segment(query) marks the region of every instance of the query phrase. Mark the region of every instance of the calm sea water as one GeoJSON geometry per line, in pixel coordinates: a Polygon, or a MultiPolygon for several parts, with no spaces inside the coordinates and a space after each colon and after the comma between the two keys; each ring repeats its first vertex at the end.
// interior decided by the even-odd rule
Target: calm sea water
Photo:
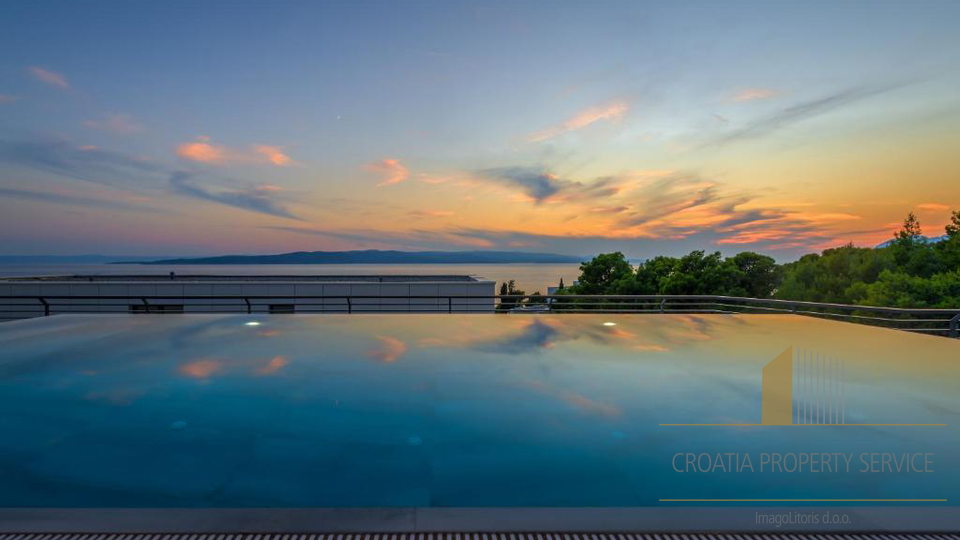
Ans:
{"type": "MultiPolygon", "coordinates": [[[[955,505],[960,495],[960,475],[955,456],[960,442],[959,341],[789,315],[489,315],[278,315],[61,316],[0,324],[0,507],[637,507],[690,505],[662,499],[894,499],[948,499],[949,503],[915,502],[912,506],[955,505]],[[844,419],[849,425],[760,426],[764,367],[792,346],[845,360],[844,419]],[[862,455],[892,455],[903,467],[903,454],[929,454],[931,472],[862,472],[862,455]],[[817,455],[817,465],[791,471],[763,468],[762,454],[817,455]],[[849,471],[837,469],[837,452],[853,456],[849,471]],[[733,462],[716,471],[716,456],[733,462]],[[686,455],[696,455],[696,469],[688,469],[686,455]],[[753,469],[740,469],[749,454],[753,469]]],[[[818,401],[804,400],[799,378],[794,381],[793,411],[799,416],[801,403],[817,403],[830,412],[821,383],[818,401]]],[[[923,455],[911,465],[925,468],[923,455]]]]}
{"type": "Polygon", "coordinates": [[[501,283],[511,279],[517,281],[517,286],[529,293],[537,291],[545,294],[547,286],[556,286],[561,277],[568,286],[579,276],[578,264],[428,264],[424,265],[402,264],[371,265],[367,264],[309,265],[134,265],[90,264],[55,264],[51,265],[0,265],[0,277],[44,275],[85,274],[115,275],[120,274],[156,274],[167,275],[171,271],[181,274],[275,275],[344,275],[399,274],[434,275],[443,274],[473,275],[501,283]]]}

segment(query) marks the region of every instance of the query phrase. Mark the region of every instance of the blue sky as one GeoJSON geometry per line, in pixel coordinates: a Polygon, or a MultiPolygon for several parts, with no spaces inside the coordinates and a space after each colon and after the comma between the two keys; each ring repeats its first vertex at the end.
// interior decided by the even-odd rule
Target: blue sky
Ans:
{"type": "Polygon", "coordinates": [[[618,248],[634,258],[700,249],[767,251],[781,259],[850,241],[866,245],[884,240],[907,211],[916,210],[932,235],[960,205],[957,152],[960,117],[960,3],[942,2],[676,3],[258,2],[31,2],[7,6],[0,29],[0,252],[26,254],[124,253],[131,254],[263,253],[299,249],[518,249],[583,254],[618,248]]]}

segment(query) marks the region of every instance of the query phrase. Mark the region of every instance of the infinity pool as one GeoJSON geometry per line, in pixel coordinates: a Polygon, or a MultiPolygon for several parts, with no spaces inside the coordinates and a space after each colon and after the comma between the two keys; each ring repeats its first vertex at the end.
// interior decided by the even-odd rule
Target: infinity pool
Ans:
{"type": "Polygon", "coordinates": [[[960,341],[787,315],[278,315],[61,316],[0,324],[0,507],[632,507],[698,504],[698,499],[863,499],[923,499],[917,505],[950,505],[960,498],[960,476],[955,454],[960,438],[960,341]],[[806,422],[811,403],[804,368],[837,366],[834,376],[810,379],[824,383],[823,416],[852,425],[760,425],[764,366],[792,349],[793,392],[785,400],[793,422],[806,422]],[[816,456],[821,470],[760,470],[762,457],[787,454],[816,456]],[[902,468],[861,472],[863,455],[892,458],[902,468]],[[752,458],[753,471],[742,470],[744,455],[752,458]],[[838,466],[849,455],[852,459],[846,472],[838,466]],[[818,355],[829,362],[804,364],[818,355]],[[717,454],[726,466],[716,470],[717,454]]]}

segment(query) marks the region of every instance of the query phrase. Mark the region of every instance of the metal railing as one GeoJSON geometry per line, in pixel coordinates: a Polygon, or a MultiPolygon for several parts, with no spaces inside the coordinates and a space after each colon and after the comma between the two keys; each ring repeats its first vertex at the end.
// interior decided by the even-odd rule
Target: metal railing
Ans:
{"type": "Polygon", "coordinates": [[[70,313],[142,313],[149,314],[198,313],[505,313],[532,312],[567,313],[652,313],[792,314],[832,319],[923,333],[960,337],[960,309],[915,309],[709,295],[500,295],[378,296],[240,295],[42,295],[0,295],[0,320],[7,320],[70,313]]]}

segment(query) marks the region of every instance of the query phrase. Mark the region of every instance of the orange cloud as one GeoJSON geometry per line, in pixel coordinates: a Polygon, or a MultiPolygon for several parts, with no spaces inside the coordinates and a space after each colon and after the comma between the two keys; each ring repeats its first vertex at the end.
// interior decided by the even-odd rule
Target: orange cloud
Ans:
{"type": "Polygon", "coordinates": [[[416,175],[420,181],[424,183],[431,184],[441,184],[446,183],[452,180],[455,180],[461,177],[456,175],[444,176],[438,176],[422,173],[416,175]]]}
{"type": "Polygon", "coordinates": [[[192,161],[217,164],[226,162],[226,151],[224,147],[213,145],[207,142],[208,138],[200,136],[198,142],[180,144],[177,149],[177,155],[182,158],[192,161]]]}
{"type": "Polygon", "coordinates": [[[751,101],[756,100],[767,99],[778,95],[777,91],[769,89],[755,88],[751,89],[746,89],[739,92],[729,99],[730,101],[737,102],[751,101]]]}
{"type": "Polygon", "coordinates": [[[253,151],[263,156],[270,162],[278,166],[286,166],[291,164],[291,160],[289,156],[282,152],[281,147],[266,145],[256,145],[253,147],[253,151]]]}
{"type": "Polygon", "coordinates": [[[239,150],[211,143],[209,136],[199,136],[195,142],[180,144],[177,148],[177,155],[183,159],[210,164],[226,165],[242,163],[263,164],[267,163],[278,166],[287,166],[293,164],[292,159],[282,151],[282,147],[270,145],[252,145],[248,151],[239,150]]]}
{"type": "Polygon", "coordinates": [[[565,133],[578,130],[602,120],[615,120],[621,118],[629,109],[628,105],[621,102],[602,107],[595,107],[584,110],[578,114],[559,125],[537,132],[529,136],[527,140],[531,142],[541,142],[565,133]]]}
{"type": "Polygon", "coordinates": [[[950,206],[942,204],[936,203],[923,203],[917,205],[916,208],[920,210],[933,211],[945,211],[950,209],[950,206]]]}
{"type": "Polygon", "coordinates": [[[384,362],[393,362],[405,354],[408,349],[407,345],[402,341],[396,338],[387,336],[376,336],[376,339],[380,341],[379,347],[368,352],[367,355],[384,362]]]}
{"type": "Polygon", "coordinates": [[[263,376],[276,374],[290,362],[284,356],[274,356],[267,364],[256,370],[256,374],[263,376]]]}
{"type": "Polygon", "coordinates": [[[37,79],[48,84],[64,89],[67,89],[69,86],[65,78],[62,74],[36,66],[32,66],[27,70],[37,79]]]}
{"type": "Polygon", "coordinates": [[[658,344],[637,344],[630,347],[634,350],[645,352],[665,352],[669,350],[669,348],[665,346],[658,344]]]}
{"type": "Polygon", "coordinates": [[[378,187],[396,184],[405,181],[409,176],[409,172],[407,168],[400,163],[397,159],[388,158],[366,165],[367,170],[380,174],[384,178],[381,182],[377,184],[378,187]]]}
{"type": "Polygon", "coordinates": [[[222,360],[204,359],[181,365],[179,371],[181,374],[192,378],[205,379],[221,371],[224,366],[222,360]]]}
{"type": "Polygon", "coordinates": [[[586,413],[595,414],[611,417],[620,416],[621,410],[616,406],[599,402],[574,391],[556,387],[542,381],[530,381],[527,385],[531,388],[546,395],[560,400],[565,402],[569,405],[586,413]]]}

